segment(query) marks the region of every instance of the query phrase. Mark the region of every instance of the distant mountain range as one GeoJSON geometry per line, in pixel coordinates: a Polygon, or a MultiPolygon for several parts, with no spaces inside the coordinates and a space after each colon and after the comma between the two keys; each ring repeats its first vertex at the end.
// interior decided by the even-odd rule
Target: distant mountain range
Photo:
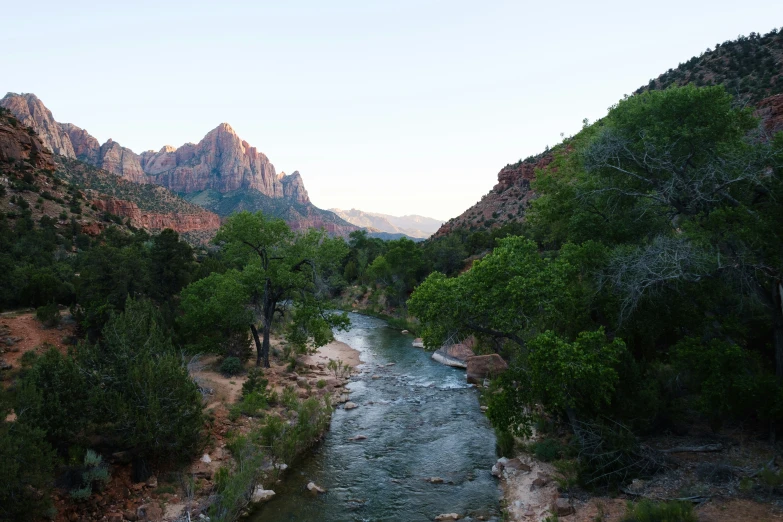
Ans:
{"type": "Polygon", "coordinates": [[[422,239],[427,238],[439,229],[444,222],[436,219],[417,215],[395,216],[385,214],[368,212],[355,209],[347,210],[333,208],[329,210],[351,224],[374,231],[390,234],[422,239]]]}
{"type": "MultiPolygon", "coordinates": [[[[358,227],[342,219],[333,213],[316,207],[311,203],[300,174],[296,171],[290,175],[278,174],[267,157],[238,136],[228,123],[222,123],[211,131],[197,144],[187,143],[177,148],[167,145],[156,151],[151,150],[138,154],[110,139],[102,144],[85,130],[73,124],[57,122],[48,108],[33,94],[8,93],[0,102],[0,106],[8,110],[22,125],[32,128],[46,148],[65,161],[77,160],[134,183],[159,185],[210,211],[224,217],[241,210],[263,211],[267,214],[285,219],[293,229],[324,228],[331,234],[345,236],[358,227]]],[[[118,204],[115,209],[122,211],[124,205],[118,204]]]]}

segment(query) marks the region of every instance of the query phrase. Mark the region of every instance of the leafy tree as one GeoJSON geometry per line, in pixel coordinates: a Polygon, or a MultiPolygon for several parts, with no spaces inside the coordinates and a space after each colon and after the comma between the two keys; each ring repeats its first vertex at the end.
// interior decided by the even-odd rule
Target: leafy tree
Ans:
{"type": "Polygon", "coordinates": [[[287,336],[290,342],[302,350],[309,344],[320,346],[331,340],[331,327],[344,327],[347,323],[346,316],[327,313],[328,288],[322,277],[325,272],[337,270],[347,250],[343,240],[327,238],[322,231],[310,230],[301,234],[294,233],[282,219],[267,218],[261,213],[242,212],[228,218],[214,239],[222,248],[226,259],[239,269],[203,279],[193,289],[187,288],[184,292],[185,323],[193,325],[198,321],[195,317],[207,317],[221,310],[229,312],[224,324],[225,328],[234,328],[246,317],[257,348],[257,366],[269,367],[269,348],[273,323],[285,314],[285,307],[290,310],[287,336]],[[195,295],[213,294],[213,298],[201,306],[195,295]],[[219,284],[226,284],[238,290],[234,293],[219,290],[219,284]],[[260,320],[261,336],[258,331],[257,320],[260,320]],[[252,313],[248,316],[243,310],[243,306],[252,313]]]}
{"type": "Polygon", "coordinates": [[[152,238],[152,245],[150,249],[149,288],[149,295],[159,301],[167,301],[177,294],[190,280],[191,268],[193,264],[193,250],[185,241],[180,241],[178,233],[170,229],[166,229],[152,238]]]}

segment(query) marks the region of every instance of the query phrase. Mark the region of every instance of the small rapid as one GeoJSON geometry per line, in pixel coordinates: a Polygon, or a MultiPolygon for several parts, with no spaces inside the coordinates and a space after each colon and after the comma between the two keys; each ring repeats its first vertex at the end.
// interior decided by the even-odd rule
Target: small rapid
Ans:
{"type": "Polygon", "coordinates": [[[496,460],[494,432],[479,407],[477,391],[465,383],[465,372],[431,361],[430,354],[411,346],[412,339],[387,326],[385,321],[352,313],[350,331],[336,333],[336,339],[360,351],[363,363],[347,387],[351,390],[351,401],[360,406],[352,410],[336,409],[324,442],[297,463],[282,484],[263,484],[277,492],[276,497],[253,514],[252,522],[314,521],[327,522],[365,521],[431,521],[441,513],[458,513],[466,520],[497,520],[500,515],[500,490],[489,470],[496,460]],[[327,494],[315,496],[305,489],[310,480],[327,489],[327,494]],[[358,435],[367,436],[364,440],[348,440],[358,435]],[[431,483],[432,478],[442,479],[442,483],[431,483]]]}

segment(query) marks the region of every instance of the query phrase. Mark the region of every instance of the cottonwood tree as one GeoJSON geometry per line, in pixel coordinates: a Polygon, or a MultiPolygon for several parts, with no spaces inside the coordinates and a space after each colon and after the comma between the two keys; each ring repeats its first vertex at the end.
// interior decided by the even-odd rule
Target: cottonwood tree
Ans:
{"type": "Polygon", "coordinates": [[[624,315],[633,310],[641,300],[665,289],[685,284],[720,279],[742,298],[763,305],[771,316],[778,379],[783,379],[783,310],[780,303],[783,290],[783,256],[780,250],[783,219],[779,208],[782,196],[783,137],[770,137],[749,109],[734,108],[732,98],[720,87],[698,89],[689,86],[645,93],[625,100],[611,109],[604,126],[583,153],[584,165],[593,183],[584,193],[585,200],[611,194],[639,210],[635,215],[654,214],[667,217],[669,227],[652,229],[650,239],[634,248],[623,247],[615,250],[606,277],[623,296],[624,315]]]}
{"type": "Polygon", "coordinates": [[[349,319],[343,314],[335,314],[328,311],[328,286],[322,277],[323,272],[336,270],[347,251],[346,243],[340,238],[330,239],[323,231],[311,229],[303,233],[294,233],[283,220],[265,217],[262,213],[241,212],[227,219],[216,236],[215,242],[221,246],[224,255],[237,269],[207,278],[189,286],[183,292],[184,324],[194,328],[193,333],[204,332],[215,322],[228,331],[235,330],[243,321],[251,331],[257,350],[256,366],[269,367],[270,338],[273,325],[284,317],[288,318],[286,333],[287,340],[299,349],[326,344],[332,337],[332,327],[345,328],[349,319]]]}

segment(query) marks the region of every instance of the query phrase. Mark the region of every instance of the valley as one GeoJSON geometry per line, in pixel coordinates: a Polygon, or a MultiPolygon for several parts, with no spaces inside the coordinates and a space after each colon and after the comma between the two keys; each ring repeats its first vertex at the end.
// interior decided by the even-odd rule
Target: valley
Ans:
{"type": "MultiPolygon", "coordinates": [[[[400,216],[372,211],[370,198],[348,209],[316,207],[299,171],[279,172],[266,154],[222,122],[197,141],[137,153],[110,138],[102,144],[84,128],[59,121],[36,94],[9,92],[0,102],[0,479],[0,520],[74,522],[311,521],[717,522],[783,519],[783,125],[783,31],[775,29],[717,43],[614,102],[601,117],[539,152],[500,168],[495,185],[468,209],[446,221],[423,216],[399,203],[400,216]]],[[[412,171],[434,164],[362,128],[367,137],[342,149],[363,158],[360,187],[392,187],[398,179],[379,179],[392,156],[410,154],[412,171]]],[[[328,119],[335,133],[298,152],[310,181],[321,174],[311,167],[329,156],[347,108],[307,116],[328,119]]],[[[456,173],[427,195],[426,215],[460,182],[456,173]]],[[[468,122],[432,145],[480,127],[468,122]]],[[[314,201],[344,202],[343,194],[318,194],[314,201]]],[[[289,90],[330,87],[315,81],[289,90]]],[[[462,162],[471,151],[451,150],[462,162]]],[[[280,134],[296,126],[281,120],[280,134]]]]}

